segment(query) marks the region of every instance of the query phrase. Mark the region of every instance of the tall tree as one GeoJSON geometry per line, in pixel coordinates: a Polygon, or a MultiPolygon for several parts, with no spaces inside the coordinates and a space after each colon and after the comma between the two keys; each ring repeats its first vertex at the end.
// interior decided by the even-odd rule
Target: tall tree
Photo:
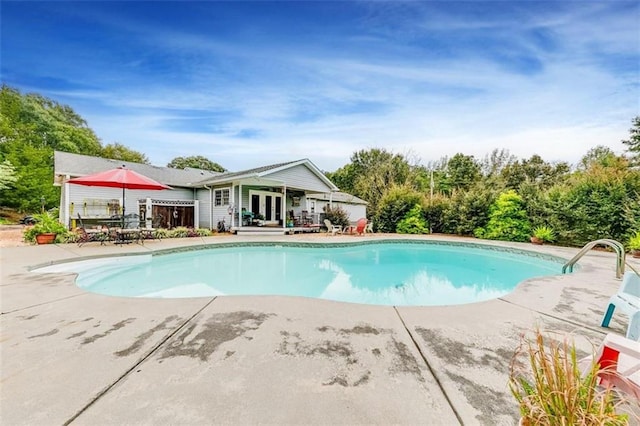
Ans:
{"type": "Polygon", "coordinates": [[[490,178],[499,175],[504,168],[511,164],[517,162],[517,158],[505,149],[495,149],[489,154],[484,157],[481,163],[481,170],[484,176],[485,177],[490,178]]]}
{"type": "Polygon", "coordinates": [[[516,189],[516,191],[523,182],[531,183],[540,188],[548,188],[553,185],[560,182],[566,177],[570,170],[569,164],[562,162],[554,164],[546,162],[538,155],[534,154],[529,159],[525,159],[508,165],[502,170],[501,175],[505,181],[507,188],[516,189]]]}
{"type": "Polygon", "coordinates": [[[470,156],[460,153],[456,154],[448,161],[446,171],[446,178],[451,189],[458,189],[465,190],[469,188],[480,179],[480,166],[473,156],[470,156]]]}
{"type": "Polygon", "coordinates": [[[640,166],[640,116],[636,116],[632,121],[633,127],[628,130],[630,134],[629,139],[621,141],[623,144],[627,145],[627,151],[630,156],[631,164],[635,166],[640,166]]]}
{"type": "Polygon", "coordinates": [[[137,151],[131,149],[121,144],[116,142],[111,144],[106,145],[102,150],[101,157],[117,160],[133,162],[138,163],[149,164],[149,161],[146,155],[137,151]]]}
{"type": "Polygon", "coordinates": [[[0,164],[0,190],[7,189],[14,186],[17,179],[15,168],[7,159],[0,164]]]}
{"type": "Polygon", "coordinates": [[[99,155],[102,148],[100,141],[84,120],[69,107],[37,94],[31,94],[21,95],[19,91],[4,84],[0,90],[0,112],[3,117],[0,126],[0,139],[4,142],[14,142],[27,143],[35,147],[44,147],[62,151],[91,155],[99,155]]]}
{"type": "Polygon", "coordinates": [[[369,215],[376,215],[379,201],[386,191],[393,185],[405,185],[410,174],[411,167],[406,159],[401,154],[395,154],[384,149],[374,148],[369,150],[362,150],[353,154],[351,158],[352,166],[349,171],[353,173],[353,191],[355,195],[364,199],[369,202],[368,211],[369,215]]]}
{"type": "Polygon", "coordinates": [[[600,145],[589,150],[581,159],[578,165],[578,170],[587,170],[595,166],[624,169],[628,166],[628,160],[623,157],[616,155],[610,148],[600,145]]]}
{"type": "MultiPolygon", "coordinates": [[[[46,208],[57,206],[60,200],[60,187],[53,187],[53,150],[96,156],[103,156],[105,149],[96,135],[84,119],[69,106],[63,105],[38,94],[22,94],[17,90],[3,84],[0,90],[0,163],[8,162],[13,166],[16,179],[13,187],[0,189],[0,202],[3,206],[16,208],[26,211],[39,209],[43,198],[46,208]]],[[[116,152],[122,155],[136,153],[119,144],[107,146],[107,151],[116,152]]],[[[119,159],[146,159],[143,154],[137,153],[142,157],[124,157],[119,159]]],[[[108,155],[117,159],[116,155],[108,155]]]]}
{"type": "Polygon", "coordinates": [[[170,161],[166,166],[170,168],[184,169],[188,167],[193,168],[204,170],[208,170],[218,172],[225,172],[227,171],[224,167],[217,163],[210,160],[203,156],[190,156],[186,157],[177,157],[170,161]]]}

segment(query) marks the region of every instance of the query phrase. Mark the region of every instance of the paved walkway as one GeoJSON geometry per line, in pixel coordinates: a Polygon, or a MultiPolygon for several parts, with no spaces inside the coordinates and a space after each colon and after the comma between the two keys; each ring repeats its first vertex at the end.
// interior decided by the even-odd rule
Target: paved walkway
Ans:
{"type": "MultiPolygon", "coordinates": [[[[571,275],[559,275],[525,281],[511,294],[491,301],[467,305],[439,307],[389,307],[352,304],[295,297],[247,297],[233,296],[186,299],[147,299],[119,298],[86,293],[75,286],[73,274],[37,274],[28,272],[29,267],[90,256],[137,253],[194,245],[241,241],[263,241],[265,237],[220,236],[177,240],[149,241],[143,246],[58,245],[3,248],[1,252],[1,370],[0,419],[3,424],[186,424],[461,424],[516,425],[519,413],[507,386],[509,364],[522,332],[538,327],[572,334],[583,356],[601,341],[607,330],[598,326],[608,298],[620,286],[614,275],[615,257],[607,252],[591,252],[580,262],[581,271],[571,275]]],[[[279,241],[335,242],[388,237],[377,235],[365,237],[299,235],[267,238],[279,241]]],[[[578,249],[518,244],[500,244],[570,258],[578,249]]],[[[626,317],[616,314],[612,323],[613,331],[624,335],[626,317]]],[[[475,240],[431,236],[421,238],[479,242],[475,240]]]]}

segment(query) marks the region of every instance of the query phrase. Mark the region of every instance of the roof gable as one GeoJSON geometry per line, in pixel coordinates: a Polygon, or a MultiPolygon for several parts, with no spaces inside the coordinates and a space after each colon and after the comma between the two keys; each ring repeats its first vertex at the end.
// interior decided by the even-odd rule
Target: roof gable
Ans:
{"type": "Polygon", "coordinates": [[[309,170],[329,191],[337,191],[338,189],[308,158],[294,161],[269,165],[237,172],[227,173],[223,173],[215,177],[203,180],[198,183],[202,186],[205,185],[229,182],[233,181],[242,180],[243,178],[262,177],[266,178],[271,177],[282,176],[285,171],[293,169],[297,167],[302,166],[309,170]]]}
{"type": "MultiPolygon", "coordinates": [[[[168,185],[175,186],[190,187],[196,182],[219,175],[221,173],[210,171],[191,168],[179,169],[155,166],[119,160],[108,159],[59,151],[54,151],[54,172],[56,176],[70,176],[72,177],[83,176],[124,166],[154,180],[168,185]]],[[[61,183],[59,177],[56,183],[61,183]]]]}

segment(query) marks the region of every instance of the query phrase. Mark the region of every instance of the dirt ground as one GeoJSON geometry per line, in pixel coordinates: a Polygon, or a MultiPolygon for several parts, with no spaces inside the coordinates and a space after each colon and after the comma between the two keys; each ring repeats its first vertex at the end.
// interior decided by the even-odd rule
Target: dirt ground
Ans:
{"type": "Polygon", "coordinates": [[[0,225],[0,247],[13,247],[22,246],[27,244],[23,242],[22,237],[23,225],[0,225]]]}

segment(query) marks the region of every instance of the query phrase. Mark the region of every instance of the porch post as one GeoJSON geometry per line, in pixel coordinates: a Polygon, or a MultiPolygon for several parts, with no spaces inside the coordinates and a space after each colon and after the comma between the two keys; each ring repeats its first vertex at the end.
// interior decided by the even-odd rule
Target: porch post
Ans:
{"type": "Polygon", "coordinates": [[[213,231],[213,187],[208,187],[209,193],[209,229],[213,231]]]}
{"type": "Polygon", "coordinates": [[[241,183],[237,186],[239,187],[238,198],[239,198],[238,203],[238,218],[239,224],[238,222],[238,227],[242,227],[243,226],[242,207],[242,185],[241,183]]]}
{"type": "Polygon", "coordinates": [[[62,199],[61,204],[64,206],[61,212],[63,216],[62,218],[59,217],[67,228],[70,229],[72,228],[71,223],[70,201],[69,186],[70,184],[65,180],[69,179],[68,174],[64,179],[62,186],[62,199]]]}
{"type": "Polygon", "coordinates": [[[199,200],[194,200],[194,229],[199,229],[199,200]]]}
{"type": "Polygon", "coordinates": [[[145,221],[145,227],[148,228],[152,228],[153,226],[153,215],[151,198],[146,198],[145,205],[146,216],[145,221]]]}
{"type": "Polygon", "coordinates": [[[283,184],[283,195],[281,205],[281,215],[283,226],[286,230],[287,223],[286,208],[286,184],[283,184]]]}

